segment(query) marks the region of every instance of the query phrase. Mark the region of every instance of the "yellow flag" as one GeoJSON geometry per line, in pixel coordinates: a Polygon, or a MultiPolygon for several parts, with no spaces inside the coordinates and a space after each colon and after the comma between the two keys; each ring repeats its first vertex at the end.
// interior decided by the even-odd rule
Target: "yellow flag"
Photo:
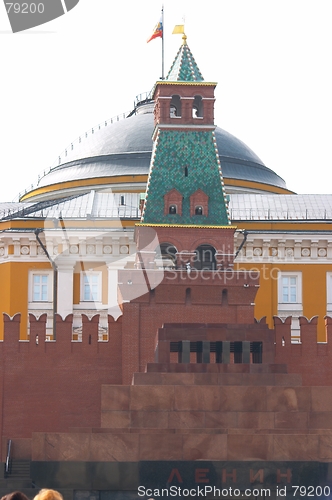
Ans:
{"type": "Polygon", "coordinates": [[[176,25],[174,29],[173,30],[172,34],[184,34],[184,25],[176,25]]]}

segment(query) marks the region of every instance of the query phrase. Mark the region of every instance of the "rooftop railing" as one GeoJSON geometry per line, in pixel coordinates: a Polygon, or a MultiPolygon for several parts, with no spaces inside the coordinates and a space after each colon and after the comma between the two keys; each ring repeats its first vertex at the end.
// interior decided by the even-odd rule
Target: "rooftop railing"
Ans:
{"type": "Polygon", "coordinates": [[[136,114],[136,108],[141,104],[152,101],[153,89],[148,92],[144,92],[137,95],[134,102],[134,107],[132,111],[128,111],[114,116],[90,128],[90,129],[79,136],[64,149],[58,157],[58,158],[49,168],[45,169],[38,174],[37,182],[36,184],[32,184],[16,196],[13,201],[18,201],[27,193],[37,188],[42,178],[47,175],[53,170],[70,159],[68,157],[72,151],[86,139],[90,137],[102,129],[114,123],[116,123],[136,114]]]}
{"type": "MultiPolygon", "coordinates": [[[[332,209],[318,210],[293,210],[289,211],[238,209],[230,209],[230,220],[234,222],[237,221],[297,221],[332,221],[332,209]]],[[[96,210],[93,216],[98,218],[123,219],[140,219],[141,213],[137,202],[137,206],[132,206],[128,205],[124,206],[119,203],[119,205],[111,205],[107,207],[100,206],[96,210]]],[[[49,217],[54,209],[53,207],[31,209],[32,203],[27,203],[20,207],[15,204],[11,207],[0,209],[0,219],[7,218],[11,216],[15,217],[19,216],[21,218],[49,217]]],[[[81,207],[76,209],[69,208],[67,214],[63,211],[63,217],[76,218],[86,218],[85,208],[81,207]]]]}
{"type": "Polygon", "coordinates": [[[37,188],[42,178],[58,167],[62,164],[70,161],[69,157],[71,152],[75,150],[80,144],[102,129],[112,124],[119,122],[135,113],[129,111],[114,116],[92,127],[87,131],[80,135],[65,148],[58,157],[58,158],[49,168],[45,169],[38,174],[37,179],[37,183],[32,184],[19,193],[13,200],[15,202],[19,201],[24,195],[33,190],[37,188]]]}
{"type": "Polygon", "coordinates": [[[294,221],[299,220],[332,220],[332,208],[326,209],[297,209],[283,210],[269,209],[233,208],[229,209],[231,221],[246,220],[290,220],[294,221]]]}

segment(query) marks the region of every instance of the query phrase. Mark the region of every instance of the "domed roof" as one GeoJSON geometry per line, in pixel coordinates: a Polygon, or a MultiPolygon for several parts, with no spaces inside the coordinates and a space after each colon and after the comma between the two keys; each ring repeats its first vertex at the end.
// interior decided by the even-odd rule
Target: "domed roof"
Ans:
{"type": "MultiPolygon", "coordinates": [[[[154,128],[153,103],[150,102],[136,109],[136,113],[129,117],[96,130],[91,130],[87,136],[74,143],[71,149],[66,152],[65,158],[61,158],[61,163],[40,179],[37,189],[56,184],[91,179],[91,187],[96,178],[106,178],[143,175],[148,176],[152,147],[152,136],[154,128]]],[[[224,180],[226,185],[232,184],[231,180],[265,184],[267,192],[276,192],[275,188],[287,189],[284,180],[266,166],[252,150],[241,141],[221,128],[217,127],[215,131],[224,180]]],[[[240,186],[241,182],[234,183],[240,186]]],[[[130,181],[135,183],[134,179],[130,181]]]]}

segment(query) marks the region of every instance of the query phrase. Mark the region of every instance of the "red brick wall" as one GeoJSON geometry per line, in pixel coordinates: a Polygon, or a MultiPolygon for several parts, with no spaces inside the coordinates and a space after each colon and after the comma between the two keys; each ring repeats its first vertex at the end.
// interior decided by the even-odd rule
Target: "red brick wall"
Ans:
{"type": "Polygon", "coordinates": [[[198,246],[207,243],[215,248],[218,253],[227,254],[234,254],[234,236],[235,228],[233,227],[216,229],[207,227],[201,227],[199,232],[196,227],[184,227],[142,226],[137,225],[136,231],[138,250],[151,250],[155,251],[156,245],[154,238],[157,236],[160,243],[170,243],[175,246],[178,252],[194,252],[198,246]]]}
{"type": "Polygon", "coordinates": [[[310,320],[304,317],[300,317],[301,340],[301,344],[291,344],[291,316],[283,322],[280,318],[274,318],[275,322],[276,338],[276,354],[275,363],[287,363],[289,373],[298,373],[302,374],[303,385],[320,386],[318,385],[328,386],[332,385],[332,345],[328,341],[328,334],[331,333],[332,319],[326,316],[326,339],[327,343],[317,343],[317,329],[318,317],[314,317],[310,320]]]}
{"type": "Polygon", "coordinates": [[[247,272],[234,272],[197,274],[194,269],[189,276],[186,271],[165,272],[162,282],[152,292],[140,295],[140,291],[151,286],[152,277],[149,284],[145,282],[145,277],[142,271],[126,270],[119,273],[120,290],[123,300],[132,300],[123,304],[123,341],[122,362],[123,384],[130,384],[134,371],[144,371],[147,363],[153,361],[154,357],[155,337],[157,330],[165,323],[223,323],[254,324],[254,308],[253,304],[257,290],[258,276],[252,277],[247,272]],[[223,304],[222,290],[227,290],[227,303],[223,304]]]}
{"type": "Polygon", "coordinates": [[[16,437],[20,438],[31,437],[31,431],[66,431],[71,427],[86,427],[91,428],[100,426],[100,384],[121,384],[121,320],[115,323],[113,318],[109,317],[110,342],[98,342],[98,315],[90,320],[83,315],[83,327],[82,342],[71,342],[72,330],[72,314],[63,320],[57,315],[57,339],[52,342],[45,342],[46,315],[42,315],[38,320],[30,314],[31,341],[19,341],[20,315],[16,315],[12,320],[4,314],[5,328],[4,341],[0,343],[0,373],[2,429],[2,435],[8,438],[16,437]]]}
{"type": "MultiPolygon", "coordinates": [[[[155,292],[123,305],[124,316],[116,322],[109,316],[109,342],[98,342],[98,315],[90,320],[83,314],[82,321],[83,329],[82,342],[71,342],[72,328],[72,315],[63,320],[57,315],[57,341],[45,342],[46,315],[42,315],[38,320],[30,315],[30,341],[19,341],[20,315],[10,318],[4,314],[5,330],[4,341],[0,343],[0,421],[3,430],[2,438],[30,438],[32,432],[65,432],[74,428],[100,428],[101,400],[100,393],[102,384],[131,384],[133,372],[144,371],[147,363],[154,362],[155,335],[163,323],[210,323],[224,323],[223,332],[228,329],[227,324],[233,323],[234,341],[238,333],[255,330],[252,305],[244,305],[245,293],[251,302],[254,287],[245,288],[239,284],[233,287],[237,303],[221,305],[213,287],[200,287],[202,292],[200,304],[198,290],[195,304],[189,301],[185,294],[186,287],[177,286],[167,289],[167,285],[162,285],[155,292]],[[211,289],[210,305],[206,299],[211,289]],[[179,294],[172,294],[172,290],[178,290],[179,294]]],[[[284,322],[275,317],[275,354],[274,363],[288,366],[288,372],[302,374],[303,386],[332,386],[332,347],[329,343],[317,344],[317,317],[309,321],[305,318],[300,319],[302,344],[291,344],[291,323],[290,318],[284,322]]],[[[326,318],[327,333],[331,329],[332,319],[326,318]]],[[[257,324],[257,331],[262,332],[263,325],[257,324]]]]}

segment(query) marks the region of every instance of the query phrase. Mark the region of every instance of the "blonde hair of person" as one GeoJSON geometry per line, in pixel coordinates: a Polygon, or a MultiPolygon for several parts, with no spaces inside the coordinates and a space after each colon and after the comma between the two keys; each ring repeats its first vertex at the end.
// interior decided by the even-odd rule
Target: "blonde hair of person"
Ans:
{"type": "Polygon", "coordinates": [[[39,491],[39,492],[34,498],[34,500],[63,500],[63,496],[57,491],[52,489],[43,489],[39,491]]]}

